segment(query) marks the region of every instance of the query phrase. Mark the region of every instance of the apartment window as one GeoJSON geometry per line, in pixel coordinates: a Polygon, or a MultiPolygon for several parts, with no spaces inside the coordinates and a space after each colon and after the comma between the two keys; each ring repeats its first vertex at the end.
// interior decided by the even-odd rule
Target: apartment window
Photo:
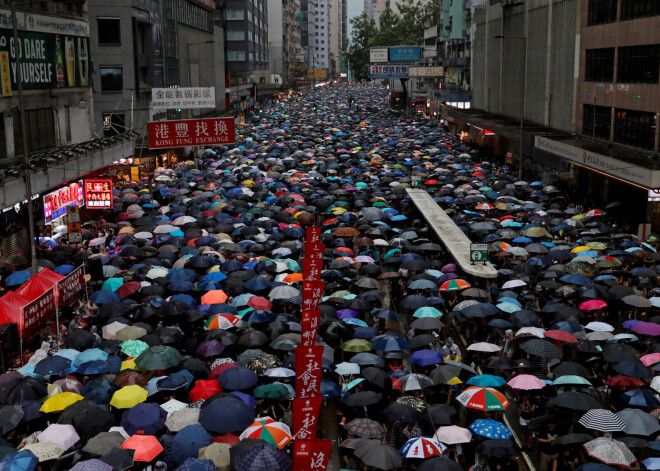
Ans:
{"type": "Polygon", "coordinates": [[[241,9],[227,9],[226,12],[226,19],[229,20],[244,20],[245,18],[245,10],[241,9]]]}
{"type": "Polygon", "coordinates": [[[621,4],[621,21],[629,20],[639,18],[655,16],[660,15],[660,2],[657,0],[623,0],[621,4]]]}
{"type": "Polygon", "coordinates": [[[99,45],[121,45],[120,18],[97,18],[98,34],[98,41],[99,45]]]}
{"type": "Polygon", "coordinates": [[[250,61],[254,61],[254,54],[253,52],[249,52],[249,59],[250,61]]]}
{"type": "Polygon", "coordinates": [[[234,51],[230,50],[228,51],[227,52],[227,60],[230,61],[245,61],[245,51],[234,51]]]}
{"type": "MultiPolygon", "coordinates": [[[[26,127],[28,151],[30,153],[54,147],[56,143],[55,125],[53,108],[40,108],[40,109],[25,110],[26,127]]],[[[14,113],[14,139],[16,154],[19,155],[23,152],[23,144],[20,119],[18,113],[14,113]]]]}
{"type": "Polygon", "coordinates": [[[100,66],[101,86],[101,92],[117,92],[123,90],[123,70],[121,66],[100,66]]]}
{"type": "Polygon", "coordinates": [[[245,31],[243,30],[227,30],[227,40],[230,41],[236,41],[245,40],[245,31]]]}
{"type": "Polygon", "coordinates": [[[611,108],[609,107],[584,104],[583,107],[583,135],[606,140],[610,140],[611,122],[611,108]]]}
{"type": "MultiPolygon", "coordinates": [[[[617,9],[617,0],[589,0],[588,11],[588,26],[611,23],[616,21],[617,9]]],[[[624,3],[629,0],[624,0],[624,3]]]]}
{"type": "Polygon", "coordinates": [[[622,109],[615,109],[615,118],[614,141],[622,144],[649,150],[654,149],[654,143],[656,124],[656,113],[622,109]]]}
{"type": "Polygon", "coordinates": [[[602,49],[594,49],[586,50],[586,59],[585,80],[589,82],[612,82],[614,75],[614,58],[615,48],[604,48],[602,49]]]}
{"type": "Polygon", "coordinates": [[[620,47],[618,54],[618,65],[617,82],[622,83],[652,83],[657,84],[659,79],[660,61],[660,43],[653,45],[649,45],[625,47],[620,47]]]}

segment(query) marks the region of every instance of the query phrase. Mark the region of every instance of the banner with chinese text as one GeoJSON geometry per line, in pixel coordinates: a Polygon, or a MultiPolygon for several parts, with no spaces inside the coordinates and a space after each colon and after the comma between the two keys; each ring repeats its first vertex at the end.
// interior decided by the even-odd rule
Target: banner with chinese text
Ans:
{"type": "Polygon", "coordinates": [[[64,278],[57,283],[57,304],[60,308],[64,306],[69,305],[78,298],[79,294],[85,289],[86,283],[84,277],[83,265],[81,265],[64,278]]]}
{"type": "Polygon", "coordinates": [[[293,471],[300,471],[326,470],[328,466],[330,456],[332,447],[332,440],[294,440],[293,467],[293,471]]]}
{"type": "Polygon", "coordinates": [[[312,347],[297,346],[295,353],[295,364],[296,378],[295,382],[296,392],[296,397],[303,398],[320,396],[320,389],[322,373],[322,355],[324,350],[324,346],[310,346],[312,347]]]}
{"type": "Polygon", "coordinates": [[[292,435],[294,439],[308,440],[316,438],[316,431],[321,405],[323,401],[323,397],[311,397],[309,398],[297,398],[292,400],[292,435]]]}
{"type": "Polygon", "coordinates": [[[23,316],[23,320],[22,325],[19,325],[19,335],[26,335],[30,333],[41,325],[42,325],[43,321],[54,315],[55,311],[54,291],[52,287],[42,295],[22,308],[23,316]]]}
{"type": "Polygon", "coordinates": [[[197,119],[151,122],[147,122],[148,128],[149,148],[154,149],[178,147],[232,144],[235,143],[235,133],[234,118],[210,118],[208,119],[197,119]]]}
{"type": "Polygon", "coordinates": [[[313,310],[302,311],[301,322],[301,337],[303,346],[313,346],[316,344],[316,340],[320,315],[320,310],[317,309],[313,310]]]}
{"type": "Polygon", "coordinates": [[[322,297],[325,285],[325,282],[319,281],[303,281],[302,294],[302,309],[303,311],[316,309],[322,297]]]}

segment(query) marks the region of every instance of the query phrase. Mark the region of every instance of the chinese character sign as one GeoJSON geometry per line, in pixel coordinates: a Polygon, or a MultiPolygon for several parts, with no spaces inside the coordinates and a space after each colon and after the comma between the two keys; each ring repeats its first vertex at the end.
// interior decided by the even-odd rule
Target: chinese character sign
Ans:
{"type": "Polygon", "coordinates": [[[63,279],[57,283],[57,302],[59,307],[70,305],[73,301],[77,299],[79,293],[85,289],[85,283],[83,267],[82,265],[76,269],[63,279]]]}
{"type": "Polygon", "coordinates": [[[314,346],[308,347],[298,346],[295,353],[295,362],[296,378],[295,382],[296,390],[296,397],[300,398],[315,397],[320,395],[320,389],[322,370],[322,357],[324,346],[314,346]]]}
{"type": "Polygon", "coordinates": [[[313,244],[309,242],[305,244],[305,258],[319,259],[323,260],[323,255],[325,248],[325,244],[313,244]]]}
{"type": "Polygon", "coordinates": [[[34,330],[55,313],[55,308],[53,288],[51,288],[39,297],[22,308],[23,314],[23,320],[22,325],[19,325],[19,334],[22,335],[28,334],[34,330]]]}
{"type": "Polygon", "coordinates": [[[303,311],[316,309],[318,304],[321,299],[325,286],[325,282],[319,281],[303,281],[302,294],[302,309],[303,311]]]}
{"type": "Polygon", "coordinates": [[[311,397],[309,398],[297,398],[292,401],[293,428],[292,430],[294,440],[307,440],[316,438],[316,428],[323,397],[311,397]]]}
{"type": "Polygon", "coordinates": [[[295,440],[294,444],[293,463],[293,470],[298,471],[303,471],[326,470],[328,465],[332,447],[332,440],[295,440]]]}
{"type": "Polygon", "coordinates": [[[303,261],[303,281],[319,281],[323,263],[323,261],[321,258],[313,258],[305,257],[303,261]]]}
{"type": "Polygon", "coordinates": [[[314,310],[302,311],[301,330],[302,346],[314,346],[316,342],[317,333],[320,316],[320,310],[316,309],[314,310]]]}
{"type": "Polygon", "coordinates": [[[149,149],[153,149],[177,147],[231,144],[235,142],[234,118],[211,118],[207,119],[196,119],[172,121],[148,122],[149,149]]]}
{"type": "Polygon", "coordinates": [[[96,179],[92,180],[84,180],[84,192],[87,209],[109,209],[113,208],[113,189],[112,180],[108,179],[96,179]]]}
{"type": "Polygon", "coordinates": [[[317,226],[313,227],[307,227],[306,230],[306,243],[309,244],[320,244],[321,227],[320,226],[317,226]]]}

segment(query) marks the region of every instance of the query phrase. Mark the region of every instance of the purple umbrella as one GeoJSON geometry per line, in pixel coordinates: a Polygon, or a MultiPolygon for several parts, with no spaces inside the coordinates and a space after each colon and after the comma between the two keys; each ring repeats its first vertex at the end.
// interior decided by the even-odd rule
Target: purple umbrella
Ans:
{"type": "Polygon", "coordinates": [[[357,317],[359,314],[359,312],[355,310],[349,309],[342,309],[337,311],[335,315],[340,319],[353,318],[357,317]]]}
{"type": "Polygon", "coordinates": [[[640,322],[631,328],[632,331],[641,335],[657,336],[660,335],[660,325],[650,322],[640,322]]]}
{"type": "Polygon", "coordinates": [[[220,342],[216,340],[208,340],[200,343],[196,349],[196,353],[204,357],[209,357],[219,355],[224,351],[225,345],[220,342]]]}

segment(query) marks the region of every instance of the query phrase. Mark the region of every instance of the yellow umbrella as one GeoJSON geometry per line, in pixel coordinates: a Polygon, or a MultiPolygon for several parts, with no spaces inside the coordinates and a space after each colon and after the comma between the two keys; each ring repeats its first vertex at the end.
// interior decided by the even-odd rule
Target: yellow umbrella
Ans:
{"type": "Polygon", "coordinates": [[[110,402],[113,407],[120,409],[129,409],[140,403],[144,402],[147,398],[148,394],[147,390],[137,385],[131,385],[129,386],[125,386],[114,393],[110,402]]]}
{"type": "Polygon", "coordinates": [[[579,215],[575,215],[570,219],[579,220],[586,218],[586,215],[582,214],[577,214],[579,215]]]}
{"type": "Polygon", "coordinates": [[[75,393],[69,392],[64,392],[55,395],[46,400],[40,408],[40,412],[48,413],[55,412],[59,412],[65,409],[76,402],[82,400],[83,396],[75,393]]]}
{"type": "Polygon", "coordinates": [[[124,233],[133,234],[134,232],[134,228],[130,226],[125,226],[120,229],[119,234],[126,234],[124,233]]]}
{"type": "Polygon", "coordinates": [[[592,250],[590,247],[586,246],[579,246],[574,248],[570,251],[573,253],[578,253],[584,251],[588,251],[592,250]]]}
{"type": "Polygon", "coordinates": [[[121,363],[121,366],[120,371],[127,370],[139,370],[139,369],[135,363],[135,359],[133,358],[129,358],[121,363]]]}
{"type": "Polygon", "coordinates": [[[455,377],[446,382],[446,384],[451,385],[455,385],[462,384],[462,381],[457,377],[455,377]]]}

